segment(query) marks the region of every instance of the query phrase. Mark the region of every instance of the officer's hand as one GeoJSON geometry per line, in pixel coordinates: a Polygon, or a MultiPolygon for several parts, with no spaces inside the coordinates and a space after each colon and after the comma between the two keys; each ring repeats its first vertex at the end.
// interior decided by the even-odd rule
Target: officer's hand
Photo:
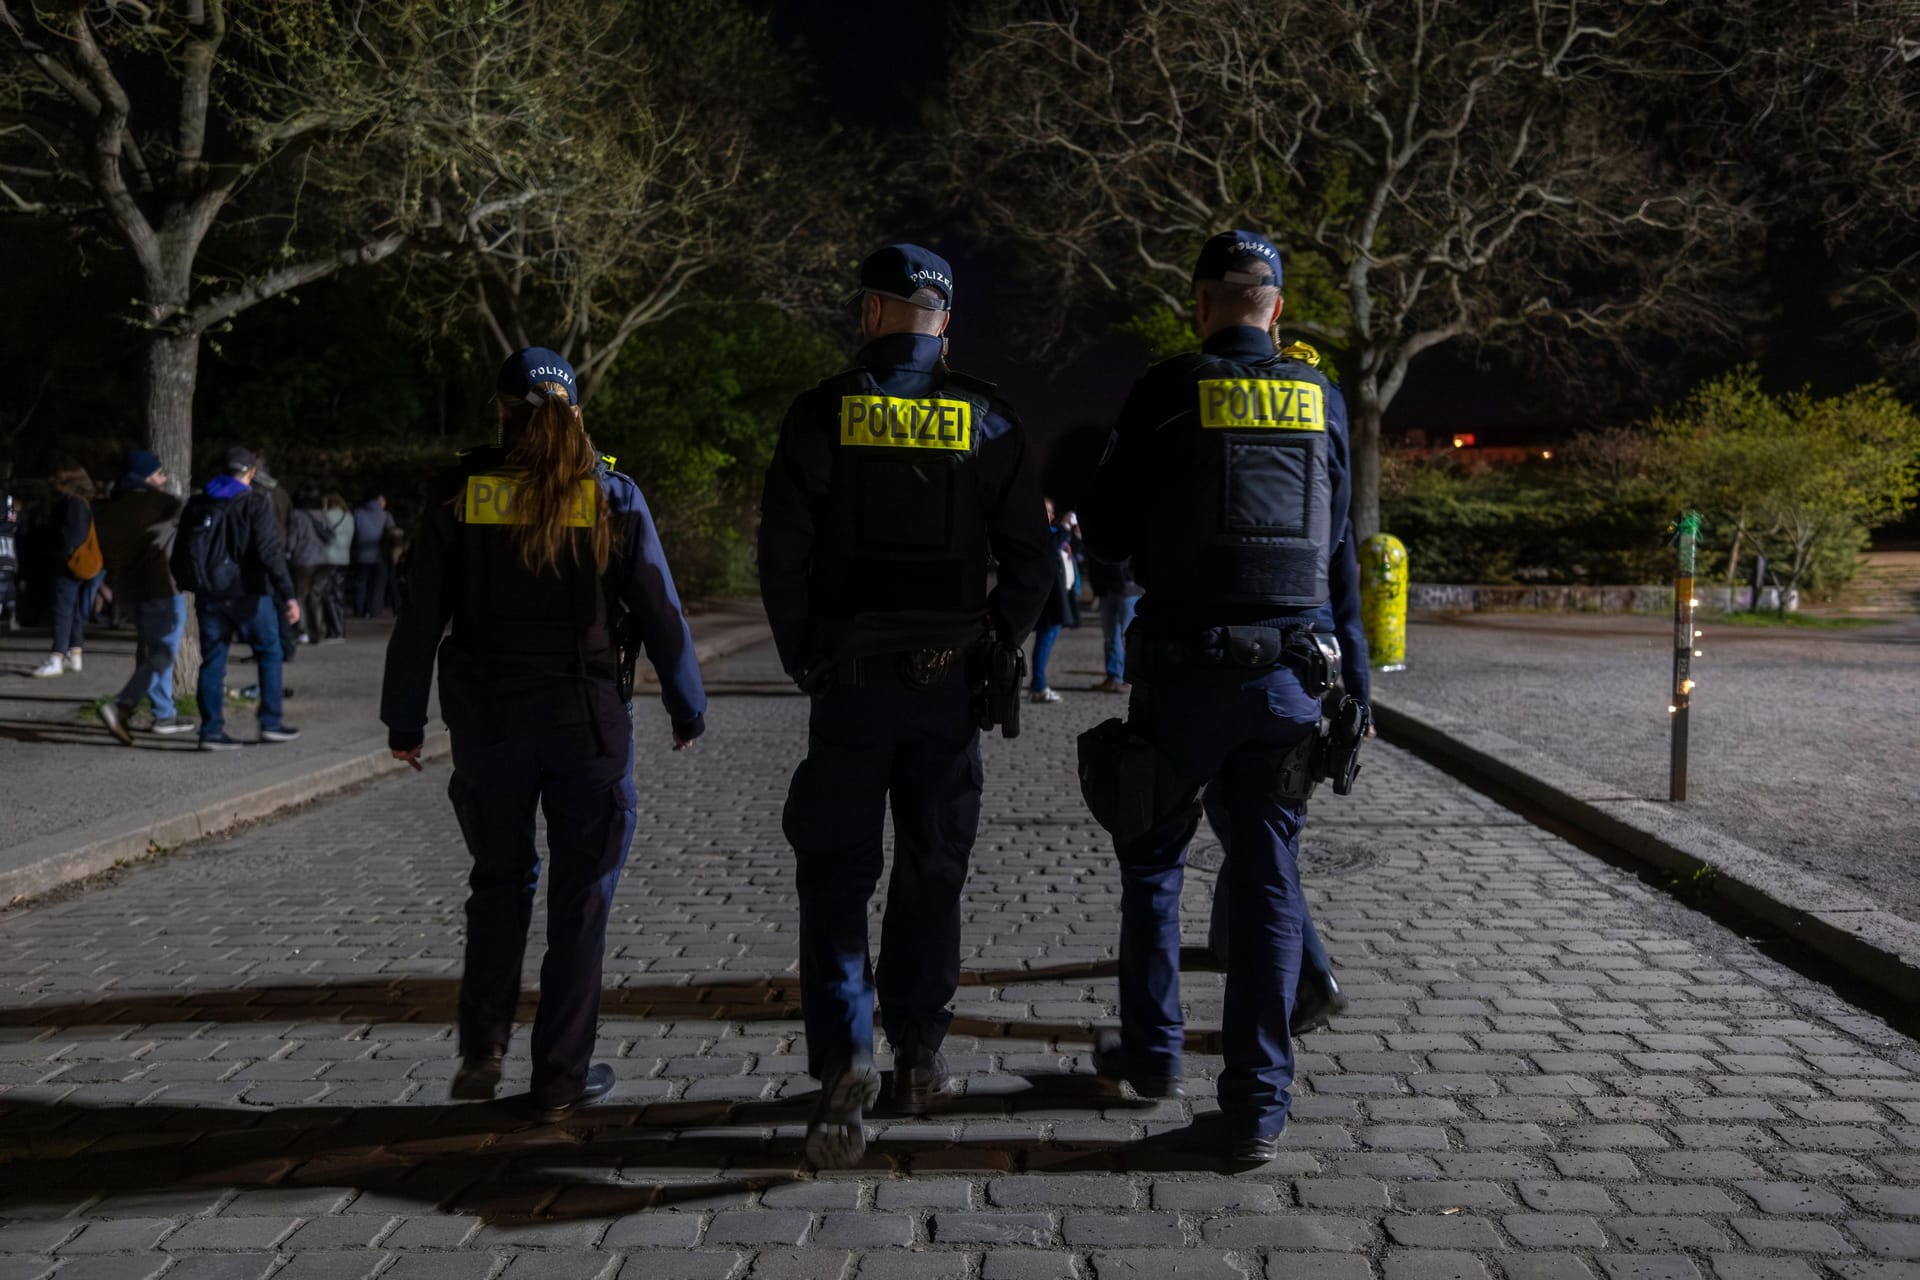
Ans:
{"type": "Polygon", "coordinates": [[[424,770],[420,759],[421,753],[421,747],[415,747],[404,751],[396,750],[391,752],[392,758],[407,763],[416,773],[424,770]]]}
{"type": "Polygon", "coordinates": [[[299,602],[294,599],[288,599],[285,608],[285,615],[287,622],[291,625],[299,625],[301,618],[301,613],[299,602]]]}
{"type": "Polygon", "coordinates": [[[693,744],[693,740],[681,738],[676,732],[673,736],[673,751],[677,752],[689,749],[693,744]]]}

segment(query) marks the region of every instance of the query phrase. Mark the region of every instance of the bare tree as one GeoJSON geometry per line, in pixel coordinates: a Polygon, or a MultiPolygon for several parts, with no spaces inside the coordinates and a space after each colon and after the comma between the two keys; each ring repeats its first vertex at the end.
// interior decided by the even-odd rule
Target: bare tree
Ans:
{"type": "MultiPolygon", "coordinates": [[[[558,45],[536,56],[558,64],[533,77],[515,104],[522,135],[515,182],[538,170],[541,200],[489,203],[487,214],[462,228],[458,246],[416,294],[441,328],[473,322],[498,355],[532,344],[551,345],[576,364],[583,398],[592,397],[629,337],[691,305],[721,298],[801,304],[853,230],[856,219],[836,207],[829,175],[843,167],[818,138],[802,131],[798,70],[768,36],[766,16],[726,1],[636,0],[597,7],[592,40],[558,45]]],[[[446,100],[432,126],[457,136],[475,116],[458,100],[446,100]]],[[[466,56],[477,63],[496,56],[489,42],[478,41],[466,56]]],[[[460,148],[498,156],[486,137],[473,137],[460,148]]]]}
{"type": "MultiPolygon", "coordinates": [[[[1674,163],[1686,140],[1655,114],[1732,71],[1690,27],[1696,7],[1627,0],[1596,7],[1569,0],[1484,4],[1453,0],[1102,0],[1085,4],[1004,2],[992,7],[951,74],[951,163],[980,201],[990,228],[1021,237],[1078,283],[1186,314],[1191,257],[1207,234],[1237,224],[1271,230],[1287,251],[1287,328],[1337,348],[1353,426],[1355,525],[1364,533],[1378,529],[1379,424],[1418,356],[1450,342],[1513,343],[1538,351],[1573,340],[1620,343],[1658,323],[1699,333],[1728,323],[1693,285],[1744,248],[1745,210],[1718,184],[1718,171],[1674,163]]],[[[1737,6],[1715,6],[1714,22],[1737,20],[1737,6]]]]}

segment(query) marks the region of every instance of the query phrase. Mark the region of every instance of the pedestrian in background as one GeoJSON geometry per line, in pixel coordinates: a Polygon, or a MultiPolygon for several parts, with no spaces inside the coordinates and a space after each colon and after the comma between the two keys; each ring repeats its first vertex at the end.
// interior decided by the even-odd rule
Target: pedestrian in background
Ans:
{"type": "MultiPolygon", "coordinates": [[[[265,493],[271,502],[275,522],[280,534],[282,545],[286,548],[289,567],[294,563],[293,519],[294,503],[292,495],[269,471],[267,455],[263,452],[257,455],[253,485],[255,489],[265,493]]],[[[285,612],[277,614],[281,635],[282,663],[291,663],[296,659],[303,627],[288,621],[285,612]]]]}
{"type": "Polygon", "coordinates": [[[324,585],[323,578],[327,571],[327,543],[332,535],[322,510],[314,506],[297,506],[289,518],[288,559],[294,580],[296,597],[301,603],[301,622],[295,633],[295,643],[318,644],[323,614],[321,605],[324,585]]]}
{"type": "Polygon", "coordinates": [[[92,513],[93,482],[84,469],[70,462],[57,466],[50,480],[55,494],[49,513],[49,523],[55,535],[51,543],[52,631],[50,652],[42,664],[30,674],[46,678],[82,671],[85,624],[93,608],[94,597],[105,573],[92,513]]]}
{"type": "Polygon", "coordinates": [[[352,549],[356,528],[355,517],[345,498],[337,492],[330,492],[321,501],[321,518],[329,534],[325,549],[327,573],[324,580],[323,616],[319,625],[321,644],[345,642],[346,594],[351,573],[352,549]]]}
{"type": "Polygon", "coordinates": [[[381,710],[393,756],[418,769],[437,654],[441,712],[451,734],[454,771],[449,793],[472,859],[459,1013],[460,1063],[450,1090],[456,1100],[494,1097],[521,994],[521,974],[539,871],[535,813],[544,811],[550,857],[546,948],[532,1038],[531,1108],[546,1123],[612,1092],[614,1070],[594,1062],[608,914],[636,825],[630,660],[620,653],[622,636],[643,647],[658,676],[676,751],[702,735],[707,702],[691,637],[651,515],[637,485],[601,461],[577,408],[574,370],[558,353],[533,347],[508,358],[495,379],[501,446],[468,451],[436,480],[410,568],[409,597],[388,644],[381,710]]]}
{"type": "Polygon", "coordinates": [[[1052,553],[1053,582],[1036,629],[1029,700],[1036,703],[1057,703],[1061,696],[1049,686],[1047,674],[1049,660],[1062,629],[1077,627],[1080,621],[1078,598],[1078,563],[1075,546],[1075,524],[1071,513],[1059,514],[1052,499],[1045,502],[1052,553]]]}
{"type": "Polygon", "coordinates": [[[4,617],[9,632],[19,630],[20,564],[23,511],[11,490],[10,474],[0,473],[0,617],[4,617]]]}
{"type": "Polygon", "coordinates": [[[1133,619],[1142,589],[1132,579],[1130,561],[1111,565],[1092,557],[1085,568],[1100,612],[1103,639],[1104,679],[1093,687],[1094,691],[1117,694],[1126,692],[1124,650],[1124,636],[1133,619]]]}
{"type": "Polygon", "coordinates": [[[388,558],[389,536],[397,527],[383,495],[375,494],[353,512],[355,527],[351,548],[351,559],[354,569],[355,617],[369,618],[381,616],[388,590],[388,558]]]}
{"type": "Polygon", "coordinates": [[[152,732],[166,736],[193,731],[193,723],[178,716],[174,696],[174,667],[186,621],[186,597],[176,587],[169,566],[182,508],[181,500],[167,491],[168,478],[157,456],[143,449],[129,452],[124,474],[115,482],[111,499],[96,513],[96,527],[106,568],[117,601],[131,614],[138,638],[134,672],[117,694],[96,711],[107,731],[124,744],[133,744],[129,722],[141,700],[151,701],[152,732]]]}
{"type": "Polygon", "coordinates": [[[251,488],[256,462],[252,452],[237,445],[226,450],[224,470],[186,504],[170,565],[178,585],[193,592],[202,658],[196,689],[201,718],[199,747],[204,751],[234,750],[246,744],[227,735],[224,728],[224,682],[230,646],[237,640],[250,644],[258,664],[258,716],[260,741],[268,744],[294,740],[300,731],[284,723],[280,617],[297,624],[301,613],[269,495],[251,488]]]}

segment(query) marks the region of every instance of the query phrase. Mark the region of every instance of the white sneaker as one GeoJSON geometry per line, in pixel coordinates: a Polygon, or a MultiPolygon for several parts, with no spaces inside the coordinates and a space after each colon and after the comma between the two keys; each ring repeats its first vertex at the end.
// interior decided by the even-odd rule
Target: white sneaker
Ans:
{"type": "Polygon", "coordinates": [[[1031,690],[1029,696],[1030,703],[1059,703],[1062,699],[1059,693],[1050,688],[1031,690]]]}
{"type": "Polygon", "coordinates": [[[41,665],[32,671],[30,675],[37,678],[48,678],[63,675],[66,669],[62,654],[55,652],[48,655],[41,665]]]}
{"type": "Polygon", "coordinates": [[[76,648],[66,652],[65,659],[68,670],[75,673],[81,672],[83,668],[82,650],[76,648]]]}

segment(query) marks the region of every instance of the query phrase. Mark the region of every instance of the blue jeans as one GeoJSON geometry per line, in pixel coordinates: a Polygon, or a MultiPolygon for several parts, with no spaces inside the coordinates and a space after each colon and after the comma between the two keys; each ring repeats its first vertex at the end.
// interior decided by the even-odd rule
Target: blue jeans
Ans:
{"type": "Polygon", "coordinates": [[[282,723],[282,673],[278,616],[271,597],[263,596],[204,603],[195,598],[202,657],[197,683],[202,740],[219,737],[224,731],[224,682],[229,649],[236,640],[250,644],[257,659],[260,694],[257,718],[262,729],[278,729],[282,723]]]}
{"type": "Polygon", "coordinates": [[[800,982],[809,1072],[817,1077],[853,1051],[872,1052],[876,989],[887,1038],[896,1051],[909,1044],[937,1051],[947,1031],[960,970],[961,895],[978,826],[983,779],[978,730],[965,680],[957,670],[942,684],[926,689],[909,687],[889,661],[866,662],[859,685],[838,685],[814,697],[807,756],[793,775],[782,826],[795,851],[800,915],[800,982]],[[885,864],[884,826],[890,801],[894,824],[894,856],[883,921],[877,975],[869,955],[868,906],[885,864]]]}
{"type": "Polygon", "coordinates": [[[536,809],[546,814],[550,883],[540,997],[532,1034],[532,1092],[538,1105],[570,1103],[582,1090],[596,1042],[608,915],[636,827],[637,794],[632,777],[632,733],[605,753],[591,724],[533,728],[500,739],[455,730],[452,743],[454,773],[448,791],[473,862],[466,905],[467,936],[459,1005],[459,1037],[463,1055],[507,1046],[521,992],[521,972],[540,869],[535,826],[536,809]]]}
{"type": "MultiPolygon", "coordinates": [[[[1218,668],[1175,670],[1136,692],[1130,717],[1184,777],[1216,782],[1233,852],[1227,863],[1230,956],[1222,1021],[1223,1070],[1217,1083],[1220,1108],[1231,1129],[1245,1136],[1271,1136],[1284,1128],[1294,1071],[1290,1023],[1302,954],[1304,906],[1298,880],[1297,853],[1306,805],[1277,798],[1270,787],[1270,757],[1317,731],[1321,708],[1286,667],[1254,672],[1218,668]]],[[[1199,824],[1198,804],[1173,814],[1140,839],[1116,845],[1122,874],[1119,986],[1123,1049],[1130,1073],[1179,1075],[1185,1028],[1179,1000],[1179,904],[1187,848],[1199,824]]]]}
{"type": "Polygon", "coordinates": [[[52,579],[53,591],[52,652],[61,653],[84,648],[85,625],[90,616],[94,600],[104,576],[104,571],[87,580],[75,579],[62,570],[56,570],[52,579]]]}
{"type": "Polygon", "coordinates": [[[1125,679],[1124,651],[1124,635],[1134,618],[1139,596],[1127,594],[1102,595],[1098,600],[1101,616],[1105,670],[1107,677],[1117,682],[1125,679]]]}
{"type": "Polygon", "coordinates": [[[1043,690],[1049,687],[1046,678],[1046,670],[1049,658],[1062,629],[1059,624],[1041,626],[1036,633],[1032,670],[1031,687],[1036,690],[1043,690]]]}
{"type": "Polygon", "coordinates": [[[172,719],[177,714],[173,694],[173,668],[185,627],[186,596],[176,595],[138,602],[133,607],[139,647],[139,656],[133,674],[114,699],[119,706],[131,710],[144,698],[151,698],[153,717],[158,721],[172,719]]]}

